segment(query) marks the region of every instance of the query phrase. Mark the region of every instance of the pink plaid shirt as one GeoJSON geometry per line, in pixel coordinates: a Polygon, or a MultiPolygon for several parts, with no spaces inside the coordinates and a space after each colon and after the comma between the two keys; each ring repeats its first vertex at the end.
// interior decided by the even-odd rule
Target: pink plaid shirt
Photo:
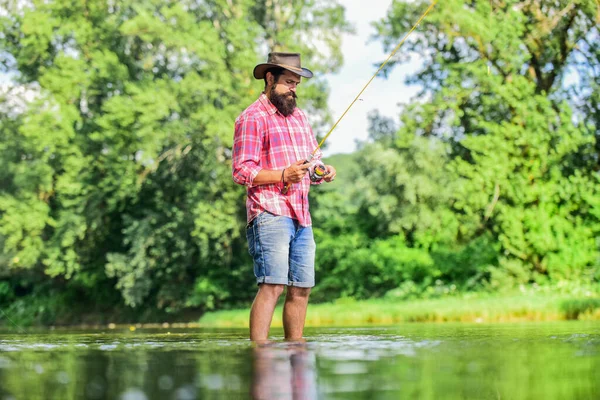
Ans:
{"type": "MultiPolygon", "coordinates": [[[[287,216],[297,220],[301,226],[311,226],[312,222],[309,211],[308,194],[311,182],[308,173],[301,182],[292,184],[286,195],[281,193],[284,186],[281,182],[254,186],[253,181],[261,169],[282,170],[299,160],[307,159],[318,145],[305,114],[297,107],[289,117],[282,116],[264,93],[236,119],[233,148],[232,167],[233,181],[247,187],[247,222],[251,221],[261,212],[265,210],[276,215],[287,216]]],[[[321,159],[320,149],[314,156],[313,161],[321,159]]]]}

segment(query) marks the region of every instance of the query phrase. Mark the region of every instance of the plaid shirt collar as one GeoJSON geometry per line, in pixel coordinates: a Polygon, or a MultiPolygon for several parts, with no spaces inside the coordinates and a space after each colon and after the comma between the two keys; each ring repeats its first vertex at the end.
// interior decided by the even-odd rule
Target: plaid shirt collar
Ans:
{"type": "MultiPolygon", "coordinates": [[[[264,92],[260,95],[259,100],[260,102],[265,109],[265,111],[270,115],[274,115],[272,114],[279,113],[282,117],[286,118],[273,104],[268,97],[267,97],[265,92],[264,92]]],[[[297,116],[298,108],[296,107],[291,115],[297,116]]]]}
{"type": "Polygon", "coordinates": [[[264,92],[260,95],[259,100],[265,109],[268,114],[270,115],[274,114],[278,112],[277,108],[274,106],[264,92]]]}

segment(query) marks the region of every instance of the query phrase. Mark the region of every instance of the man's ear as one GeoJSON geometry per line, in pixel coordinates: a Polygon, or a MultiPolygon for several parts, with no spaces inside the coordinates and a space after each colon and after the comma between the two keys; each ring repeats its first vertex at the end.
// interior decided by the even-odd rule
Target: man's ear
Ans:
{"type": "Polygon", "coordinates": [[[274,77],[272,73],[271,72],[267,72],[266,75],[268,85],[271,86],[274,84],[274,77]]]}

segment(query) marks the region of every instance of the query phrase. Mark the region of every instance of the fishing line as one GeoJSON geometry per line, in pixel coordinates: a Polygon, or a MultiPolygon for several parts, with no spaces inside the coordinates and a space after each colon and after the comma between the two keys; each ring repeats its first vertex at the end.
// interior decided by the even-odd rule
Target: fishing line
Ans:
{"type": "Polygon", "coordinates": [[[26,332],[23,328],[18,325],[4,312],[2,308],[0,308],[0,313],[10,322],[22,333],[26,333],[26,332]]]}
{"type": "MultiPolygon", "coordinates": [[[[437,3],[437,0],[434,0],[397,46],[389,55],[379,68],[365,85],[328,132],[308,158],[305,163],[309,163],[320,148],[350,109],[360,98],[360,97],[377,75],[385,66],[396,53],[414,30],[418,27],[421,22],[437,3]]],[[[292,184],[288,182],[282,192],[286,194],[292,184]]]]}
{"type": "Polygon", "coordinates": [[[387,59],[383,62],[379,68],[365,85],[352,102],[332,127],[313,152],[311,157],[315,155],[318,150],[330,135],[350,109],[359,99],[362,94],[373,80],[374,80],[378,73],[382,70],[392,57],[393,57],[410,35],[417,27],[425,17],[433,8],[437,4],[437,0],[435,0],[422,15],[419,19],[396,47],[390,54],[387,59]]]}

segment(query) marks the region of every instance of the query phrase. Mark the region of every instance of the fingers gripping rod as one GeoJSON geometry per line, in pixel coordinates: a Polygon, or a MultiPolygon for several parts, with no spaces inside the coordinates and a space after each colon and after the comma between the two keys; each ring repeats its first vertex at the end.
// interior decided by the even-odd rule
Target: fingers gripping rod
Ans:
{"type": "MultiPolygon", "coordinates": [[[[354,99],[335,123],[314,150],[305,161],[303,164],[310,163],[317,152],[321,147],[325,141],[330,135],[350,109],[359,99],[362,94],[375,78],[377,75],[385,66],[396,53],[414,30],[418,27],[421,22],[437,3],[437,0],[434,0],[427,9],[404,37],[377,70],[354,99]]],[[[287,183],[281,193],[286,194],[291,186],[291,183],[287,183]]]]}

